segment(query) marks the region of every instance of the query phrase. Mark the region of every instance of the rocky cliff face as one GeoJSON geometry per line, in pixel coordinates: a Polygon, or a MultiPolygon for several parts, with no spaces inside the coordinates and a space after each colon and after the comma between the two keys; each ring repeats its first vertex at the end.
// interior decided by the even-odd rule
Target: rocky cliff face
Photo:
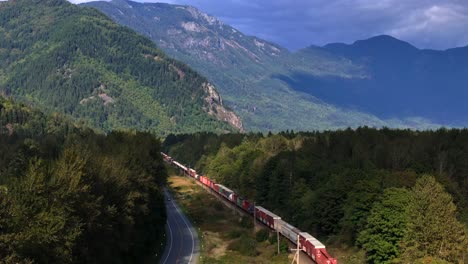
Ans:
{"type": "Polygon", "coordinates": [[[205,109],[210,115],[215,116],[219,120],[229,123],[232,126],[236,128],[241,132],[244,132],[244,129],[242,121],[240,117],[236,115],[233,111],[227,109],[223,104],[222,98],[211,83],[204,83],[202,86],[204,91],[208,96],[204,99],[206,104],[205,109]]]}

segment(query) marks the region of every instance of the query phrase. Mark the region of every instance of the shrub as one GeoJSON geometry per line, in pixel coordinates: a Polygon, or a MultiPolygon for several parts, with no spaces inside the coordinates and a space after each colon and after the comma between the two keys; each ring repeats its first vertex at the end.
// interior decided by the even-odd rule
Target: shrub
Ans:
{"type": "Polygon", "coordinates": [[[242,218],[240,222],[240,226],[247,229],[253,228],[253,219],[252,219],[249,217],[242,217],[242,218]]]}
{"type": "Polygon", "coordinates": [[[257,242],[261,242],[266,241],[269,237],[269,231],[265,229],[262,229],[256,233],[256,240],[257,242]]]}
{"type": "Polygon", "coordinates": [[[228,238],[233,239],[238,238],[242,235],[241,231],[237,230],[233,230],[228,233],[228,238]]]}
{"type": "Polygon", "coordinates": [[[253,238],[249,236],[244,234],[238,239],[229,244],[228,249],[231,250],[236,251],[245,256],[256,256],[257,254],[256,247],[257,243],[253,238]]]}

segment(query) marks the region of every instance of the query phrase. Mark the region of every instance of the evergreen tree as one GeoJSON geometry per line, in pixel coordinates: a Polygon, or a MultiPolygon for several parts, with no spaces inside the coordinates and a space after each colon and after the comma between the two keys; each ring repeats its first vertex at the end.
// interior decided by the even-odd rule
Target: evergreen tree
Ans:
{"type": "Polygon", "coordinates": [[[453,202],[452,198],[436,180],[433,176],[422,176],[416,183],[409,198],[408,213],[408,228],[401,246],[403,253],[401,258],[404,263],[414,263],[415,261],[424,257],[431,256],[454,263],[462,263],[463,254],[468,251],[467,245],[465,239],[465,233],[464,226],[456,219],[456,207],[453,202]]]}
{"type": "Polygon", "coordinates": [[[408,219],[407,210],[409,194],[408,190],[400,188],[390,188],[385,190],[381,198],[373,206],[370,214],[367,220],[367,224],[365,228],[359,235],[357,241],[367,253],[367,260],[371,263],[387,263],[400,255],[400,251],[399,244],[405,233],[407,223],[408,219]]]}

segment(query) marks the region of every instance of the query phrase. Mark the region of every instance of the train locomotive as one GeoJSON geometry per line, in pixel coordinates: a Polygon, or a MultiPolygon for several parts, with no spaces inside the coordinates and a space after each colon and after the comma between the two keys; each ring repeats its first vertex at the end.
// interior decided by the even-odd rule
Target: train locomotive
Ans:
{"type": "Polygon", "coordinates": [[[243,198],[227,187],[217,183],[205,176],[197,174],[195,170],[189,168],[174,160],[165,153],[161,153],[164,161],[178,168],[186,175],[195,179],[203,184],[231,203],[253,216],[260,222],[267,226],[271,229],[278,232],[288,239],[297,246],[299,242],[299,248],[308,256],[318,264],[337,264],[337,260],[330,255],[326,250],[326,247],[321,242],[311,235],[306,232],[304,232],[286,222],[276,215],[263,207],[254,205],[253,203],[243,198]]]}

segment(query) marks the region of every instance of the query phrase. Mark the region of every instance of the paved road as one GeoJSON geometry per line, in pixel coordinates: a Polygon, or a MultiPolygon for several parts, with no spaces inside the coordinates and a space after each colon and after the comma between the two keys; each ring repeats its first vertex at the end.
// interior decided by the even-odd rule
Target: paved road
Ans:
{"type": "Polygon", "coordinates": [[[171,194],[165,188],[165,201],[167,213],[166,235],[167,239],[166,243],[166,247],[160,263],[163,264],[196,264],[198,261],[200,249],[199,248],[199,242],[197,232],[174,200],[171,194]]]}

